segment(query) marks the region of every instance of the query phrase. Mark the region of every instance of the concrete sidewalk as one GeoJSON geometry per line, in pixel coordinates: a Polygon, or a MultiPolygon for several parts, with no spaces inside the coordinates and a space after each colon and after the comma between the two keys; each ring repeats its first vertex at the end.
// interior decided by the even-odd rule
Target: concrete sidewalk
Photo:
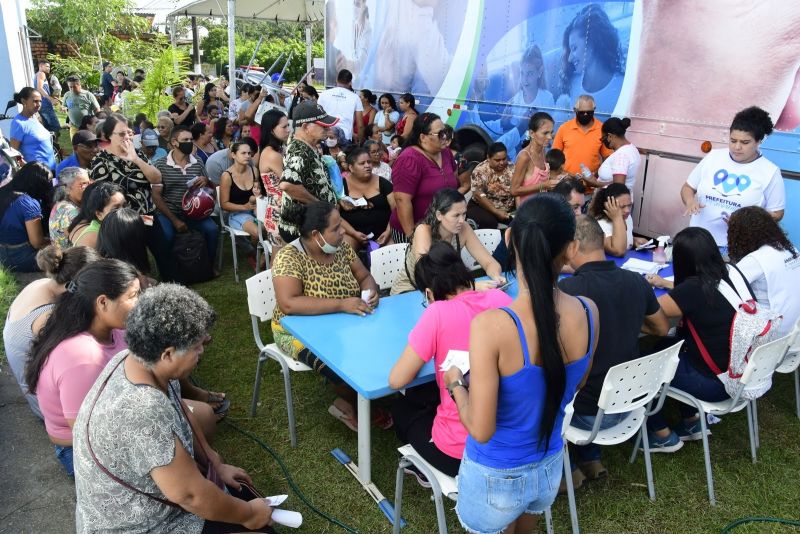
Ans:
{"type": "Polygon", "coordinates": [[[48,438],[43,424],[30,410],[7,364],[0,365],[0,446],[2,450],[0,457],[0,533],[28,534],[39,533],[75,533],[75,493],[73,480],[67,476],[55,457],[53,447],[48,438]]]}

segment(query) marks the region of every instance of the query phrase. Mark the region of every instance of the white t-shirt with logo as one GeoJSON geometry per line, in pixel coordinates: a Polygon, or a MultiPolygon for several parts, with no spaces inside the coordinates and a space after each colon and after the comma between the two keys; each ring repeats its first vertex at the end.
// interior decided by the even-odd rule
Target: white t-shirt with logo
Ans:
{"type": "Polygon", "coordinates": [[[736,265],[749,282],[759,305],[783,315],[783,320],[780,330],[781,335],[787,334],[792,328],[800,316],[800,300],[795,293],[800,285],[800,255],[793,258],[790,251],[778,250],[768,245],[765,245],[741,259],[736,265]]]}
{"type": "Polygon", "coordinates": [[[329,115],[339,118],[340,122],[337,126],[341,128],[348,140],[352,140],[354,115],[356,111],[363,112],[363,106],[357,94],[343,87],[335,87],[324,91],[319,96],[318,103],[325,111],[329,115]]]}
{"type": "MultiPolygon", "coordinates": [[[[626,229],[627,245],[627,249],[631,249],[634,243],[633,236],[633,226],[631,214],[625,219],[626,229]]],[[[605,218],[600,218],[598,222],[604,233],[604,237],[611,237],[613,234],[613,223],[609,220],[605,218]]]]}
{"type": "Polygon", "coordinates": [[[686,183],[697,191],[697,201],[704,206],[699,213],[691,217],[690,225],[706,228],[712,234],[718,246],[727,246],[727,218],[740,207],[759,206],[771,212],[783,210],[785,206],[785,192],[783,180],[779,168],[769,160],[762,156],[751,162],[744,164],[737,163],[731,158],[727,148],[712,150],[695,168],[689,176],[686,183]]]}
{"type": "Polygon", "coordinates": [[[626,175],[625,184],[633,195],[636,178],[640,166],[641,158],[637,148],[630,143],[617,149],[606,159],[602,163],[598,171],[598,181],[607,184],[612,183],[614,174],[622,174],[626,175]]]}

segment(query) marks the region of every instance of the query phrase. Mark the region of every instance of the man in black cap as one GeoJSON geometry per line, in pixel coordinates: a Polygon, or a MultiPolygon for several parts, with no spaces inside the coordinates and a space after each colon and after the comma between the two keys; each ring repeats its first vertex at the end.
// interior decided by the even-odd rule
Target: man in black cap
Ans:
{"type": "Polygon", "coordinates": [[[72,138],[73,153],[59,164],[56,169],[55,176],[58,178],[60,171],[67,167],[80,167],[85,169],[89,169],[90,163],[99,151],[98,142],[94,133],[87,130],[79,130],[72,138]]]}
{"type": "Polygon", "coordinates": [[[337,200],[325,165],[318,149],[320,142],[327,137],[329,128],[337,124],[339,119],[328,115],[322,107],[311,101],[305,101],[295,106],[292,111],[292,117],[294,128],[294,135],[287,146],[284,157],[284,171],[279,188],[283,191],[279,227],[279,233],[287,244],[299,237],[298,225],[299,221],[298,213],[300,205],[320,200],[335,204],[337,200]]]}

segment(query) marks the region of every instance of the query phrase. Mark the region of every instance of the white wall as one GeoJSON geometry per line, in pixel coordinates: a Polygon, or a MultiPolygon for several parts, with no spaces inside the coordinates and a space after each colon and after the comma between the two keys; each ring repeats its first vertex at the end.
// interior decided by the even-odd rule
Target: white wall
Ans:
{"type": "MultiPolygon", "coordinates": [[[[0,113],[4,107],[7,101],[12,99],[14,93],[23,87],[32,83],[32,66],[24,27],[25,23],[25,16],[24,11],[20,6],[20,0],[1,0],[0,5],[0,73],[4,73],[0,78],[0,113]]],[[[1,121],[0,127],[5,135],[8,136],[10,125],[10,121],[1,121]]],[[[9,114],[14,113],[13,107],[9,114]]]]}

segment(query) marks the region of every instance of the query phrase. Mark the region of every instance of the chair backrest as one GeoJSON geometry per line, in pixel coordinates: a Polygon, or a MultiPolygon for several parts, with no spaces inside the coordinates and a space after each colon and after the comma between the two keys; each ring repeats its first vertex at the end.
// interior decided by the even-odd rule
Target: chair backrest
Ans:
{"type": "Polygon", "coordinates": [[[370,272],[381,290],[391,288],[402,269],[404,269],[408,243],[400,243],[379,248],[371,252],[371,261],[370,272]]]}
{"type": "Polygon", "coordinates": [[[679,353],[683,340],[657,353],[619,364],[609,369],[604,380],[597,406],[607,414],[624,413],[646,405],[658,394],[664,384],[668,384],[674,376],[679,362],[679,353]]]}
{"type": "MultiPolygon", "coordinates": [[[[481,229],[475,230],[475,234],[478,239],[491,255],[500,243],[502,236],[501,231],[496,229],[481,229]]],[[[476,270],[480,268],[480,266],[466,247],[463,247],[461,251],[462,260],[469,270],[476,270]]]]}
{"type": "Polygon", "coordinates": [[[277,303],[273,283],[271,270],[266,270],[251,277],[246,280],[246,284],[248,308],[251,315],[257,317],[262,321],[269,321],[272,317],[273,311],[277,303]]]}
{"type": "Polygon", "coordinates": [[[218,213],[219,217],[220,226],[224,229],[228,229],[228,225],[225,219],[225,214],[221,208],[220,195],[220,187],[218,184],[215,189],[216,189],[216,196],[215,200],[216,206],[216,212],[218,213]]]}
{"type": "Polygon", "coordinates": [[[747,364],[739,381],[747,390],[767,390],[771,385],[772,375],[781,362],[786,354],[793,337],[790,333],[789,335],[783,337],[764,344],[757,347],[750,356],[747,364]]]}
{"type": "Polygon", "coordinates": [[[791,373],[800,366],[800,321],[799,319],[790,333],[790,344],[786,354],[781,362],[776,369],[776,372],[783,373],[791,373]]]}
{"type": "Polygon", "coordinates": [[[502,238],[502,231],[495,229],[480,229],[475,231],[476,235],[485,248],[486,248],[490,255],[494,253],[502,238]]]}

